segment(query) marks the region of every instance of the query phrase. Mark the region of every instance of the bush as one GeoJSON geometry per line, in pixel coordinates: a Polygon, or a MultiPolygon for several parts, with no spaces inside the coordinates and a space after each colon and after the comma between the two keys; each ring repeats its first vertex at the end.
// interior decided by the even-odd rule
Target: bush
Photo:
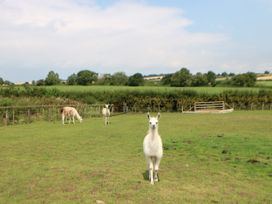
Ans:
{"type": "Polygon", "coordinates": [[[246,87],[251,87],[255,86],[256,82],[256,74],[251,72],[247,72],[249,73],[240,74],[235,76],[231,79],[231,83],[235,86],[246,87]]]}

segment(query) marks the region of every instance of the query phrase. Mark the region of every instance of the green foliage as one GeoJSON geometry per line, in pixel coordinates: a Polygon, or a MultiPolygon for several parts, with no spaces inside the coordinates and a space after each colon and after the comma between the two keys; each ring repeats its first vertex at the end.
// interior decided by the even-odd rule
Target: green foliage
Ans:
{"type": "Polygon", "coordinates": [[[50,71],[47,76],[45,80],[45,85],[55,85],[60,84],[60,82],[59,75],[53,71],[50,71]]]}
{"type": "Polygon", "coordinates": [[[36,84],[37,86],[41,86],[45,85],[45,81],[42,79],[41,79],[37,81],[36,84]]]}
{"type": "Polygon", "coordinates": [[[0,106],[10,106],[14,104],[14,100],[10,98],[2,97],[0,97],[0,106]]]}
{"type": "Polygon", "coordinates": [[[111,78],[111,85],[120,85],[118,86],[123,85],[127,85],[128,81],[128,76],[123,72],[117,72],[113,74],[111,78]]]}
{"type": "Polygon", "coordinates": [[[67,80],[67,84],[70,85],[76,85],[77,83],[77,75],[74,73],[68,77],[67,80]]]}
{"type": "Polygon", "coordinates": [[[192,76],[190,72],[187,68],[183,68],[179,70],[180,71],[175,72],[171,78],[171,86],[179,87],[183,87],[190,86],[191,84],[191,82],[192,76]]]}
{"type": "Polygon", "coordinates": [[[98,80],[96,84],[101,85],[115,85],[113,86],[127,85],[128,83],[128,78],[125,73],[121,72],[117,72],[112,75],[110,74],[105,74],[98,80]]]}
{"type": "Polygon", "coordinates": [[[235,86],[247,87],[251,87],[255,86],[256,82],[256,74],[251,72],[247,72],[249,73],[240,74],[235,76],[231,79],[231,83],[235,86]]]}
{"type": "Polygon", "coordinates": [[[192,77],[192,80],[191,85],[194,86],[207,86],[209,82],[207,76],[207,75],[200,73],[198,73],[192,77]]]}
{"type": "Polygon", "coordinates": [[[272,102],[272,89],[242,88],[231,88],[211,87],[185,88],[163,87],[128,87],[106,86],[67,86],[45,87],[47,88],[32,86],[18,87],[14,87],[4,87],[0,88],[0,96],[6,97],[10,97],[14,96],[19,97],[25,97],[29,96],[34,97],[53,97],[71,99],[90,104],[97,103],[112,103],[115,105],[116,111],[122,111],[124,101],[130,108],[134,107],[138,107],[138,111],[147,111],[149,107],[157,111],[159,107],[163,111],[179,111],[181,107],[188,108],[196,101],[212,101],[221,100],[238,109],[251,109],[251,104],[255,104],[255,109],[261,109],[263,104],[268,110],[272,102]]]}
{"type": "Polygon", "coordinates": [[[144,79],[142,74],[141,73],[137,73],[129,77],[128,81],[128,85],[131,86],[140,86],[144,84],[144,79]]]}
{"type": "Polygon", "coordinates": [[[101,85],[111,85],[112,78],[111,74],[105,74],[99,79],[98,80],[96,84],[101,85]]]}
{"type": "Polygon", "coordinates": [[[98,74],[92,71],[88,70],[82,70],[77,73],[77,84],[82,85],[90,85],[96,82],[98,78],[98,74]]]}
{"type": "Polygon", "coordinates": [[[167,74],[162,78],[161,83],[163,85],[170,85],[171,83],[171,79],[173,75],[174,74],[167,74]]]}
{"type": "Polygon", "coordinates": [[[0,85],[3,85],[4,83],[3,77],[2,79],[0,76],[0,85]]]}
{"type": "Polygon", "coordinates": [[[209,70],[207,74],[206,74],[208,82],[211,86],[215,86],[216,84],[216,74],[214,72],[210,71],[209,70]]]}

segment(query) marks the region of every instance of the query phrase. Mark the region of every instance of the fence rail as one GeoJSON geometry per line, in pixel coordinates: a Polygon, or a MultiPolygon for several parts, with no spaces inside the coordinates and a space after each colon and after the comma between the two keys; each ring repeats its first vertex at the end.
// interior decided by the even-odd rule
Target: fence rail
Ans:
{"type": "Polygon", "coordinates": [[[202,110],[213,109],[219,110],[223,110],[225,109],[225,105],[224,101],[214,101],[212,102],[195,102],[194,105],[194,111],[202,110]]]}

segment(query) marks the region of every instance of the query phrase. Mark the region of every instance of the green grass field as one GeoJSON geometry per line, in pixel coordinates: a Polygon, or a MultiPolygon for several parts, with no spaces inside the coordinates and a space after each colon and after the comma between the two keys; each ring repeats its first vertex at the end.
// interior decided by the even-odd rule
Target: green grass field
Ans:
{"type": "Polygon", "coordinates": [[[256,87],[272,87],[272,81],[257,81],[256,85],[258,86],[256,87]]]}
{"type": "Polygon", "coordinates": [[[84,120],[81,124],[63,126],[60,121],[55,123],[43,122],[38,122],[28,125],[23,125],[0,127],[0,173],[1,177],[0,188],[0,203],[93,203],[97,200],[102,200],[107,203],[137,203],[141,204],[160,203],[272,203],[272,186],[272,111],[263,111],[241,112],[237,111],[229,114],[199,114],[162,113],[159,128],[164,144],[164,155],[160,168],[160,177],[161,181],[153,186],[144,178],[146,165],[142,150],[142,142],[147,130],[147,119],[145,114],[132,114],[115,116],[111,118],[111,124],[105,128],[102,118],[92,118],[84,120]]]}
{"type": "Polygon", "coordinates": [[[147,91],[160,92],[168,92],[180,90],[193,90],[199,93],[213,93],[215,94],[220,93],[224,91],[230,90],[245,91],[256,91],[256,92],[260,90],[260,87],[174,87],[154,86],[141,86],[137,87],[123,86],[100,86],[97,85],[93,86],[47,86],[47,88],[52,89],[50,88],[55,88],[61,91],[68,92],[83,92],[90,91],[101,92],[110,91],[114,92],[123,91],[127,91],[136,92],[134,91],[143,92],[147,91]]]}

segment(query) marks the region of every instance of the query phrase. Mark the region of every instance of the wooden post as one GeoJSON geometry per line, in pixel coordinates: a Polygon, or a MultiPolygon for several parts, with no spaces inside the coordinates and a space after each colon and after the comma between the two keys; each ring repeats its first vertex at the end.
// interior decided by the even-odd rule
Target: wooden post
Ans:
{"type": "Polygon", "coordinates": [[[12,122],[14,126],[15,123],[15,112],[13,108],[12,113],[12,122]]]}
{"type": "Polygon", "coordinates": [[[8,110],[6,110],[5,115],[5,124],[7,127],[9,118],[8,114],[8,110]]]}
{"type": "Polygon", "coordinates": [[[183,104],[181,107],[181,111],[183,114],[183,104]]]}
{"type": "Polygon", "coordinates": [[[27,113],[28,119],[28,123],[30,123],[30,109],[28,109],[27,113]]]}
{"type": "Polygon", "coordinates": [[[262,110],[264,110],[264,103],[262,103],[262,110]]]}
{"type": "Polygon", "coordinates": [[[251,110],[253,110],[253,103],[251,103],[251,110]]]}
{"type": "Polygon", "coordinates": [[[112,115],[114,112],[114,105],[112,103],[112,115]]]}

